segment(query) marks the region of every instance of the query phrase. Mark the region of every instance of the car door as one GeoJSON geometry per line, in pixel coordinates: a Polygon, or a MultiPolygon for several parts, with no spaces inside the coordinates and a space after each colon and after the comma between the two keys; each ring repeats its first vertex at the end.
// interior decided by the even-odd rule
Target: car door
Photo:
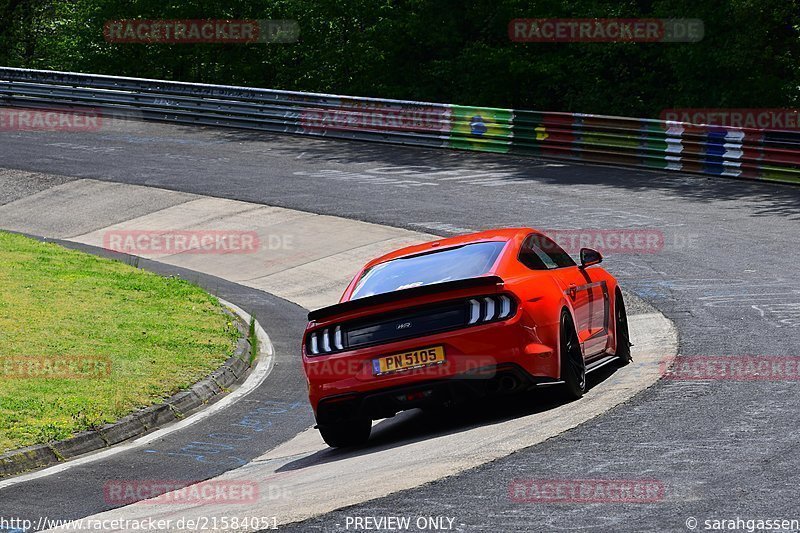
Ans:
{"type": "Polygon", "coordinates": [[[585,292],[587,300],[587,313],[589,317],[589,326],[587,334],[582,341],[585,355],[590,356],[603,352],[607,346],[609,335],[609,326],[608,328],[610,305],[607,282],[599,277],[597,271],[591,268],[578,269],[581,279],[585,283],[578,289],[585,292]]]}
{"type": "Polygon", "coordinates": [[[585,284],[578,277],[578,270],[574,261],[553,241],[541,234],[531,234],[526,239],[521,248],[519,259],[524,264],[534,270],[548,270],[559,283],[566,297],[570,302],[573,310],[575,325],[581,345],[590,334],[591,326],[591,310],[589,304],[589,293],[581,287],[585,284]]]}
{"type": "Polygon", "coordinates": [[[534,267],[547,268],[561,283],[565,296],[569,300],[574,312],[575,325],[584,356],[590,357],[605,350],[608,341],[609,301],[607,284],[594,268],[581,269],[560,246],[551,239],[541,234],[532,234],[525,240],[520,258],[524,263],[523,253],[534,267]]]}
{"type": "Polygon", "coordinates": [[[594,293],[593,288],[590,283],[587,283],[579,268],[575,266],[560,269],[554,273],[561,281],[564,288],[564,294],[571,304],[573,309],[575,320],[575,324],[581,346],[584,350],[585,356],[589,353],[585,348],[585,344],[592,336],[594,293]]]}

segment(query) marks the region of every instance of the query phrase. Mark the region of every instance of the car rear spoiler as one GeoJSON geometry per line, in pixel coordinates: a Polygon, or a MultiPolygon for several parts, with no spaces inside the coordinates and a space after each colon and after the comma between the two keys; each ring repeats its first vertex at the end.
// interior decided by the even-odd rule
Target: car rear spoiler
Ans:
{"type": "Polygon", "coordinates": [[[350,312],[368,307],[446,291],[482,287],[493,287],[505,283],[500,277],[492,275],[438,283],[394,291],[343,302],[330,306],[311,311],[308,315],[309,321],[316,321],[343,313],[350,312]]]}

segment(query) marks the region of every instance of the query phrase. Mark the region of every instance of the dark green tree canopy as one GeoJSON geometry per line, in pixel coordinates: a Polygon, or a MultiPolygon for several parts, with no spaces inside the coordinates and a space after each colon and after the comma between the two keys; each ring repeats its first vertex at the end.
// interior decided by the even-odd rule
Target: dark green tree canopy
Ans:
{"type": "Polygon", "coordinates": [[[797,0],[728,0],[724,2],[688,0],[543,0],[534,2],[519,0],[238,0],[223,2],[206,0],[0,0],[0,65],[120,75],[500,107],[657,117],[662,109],[681,107],[791,107],[800,104],[800,6],[797,0]],[[704,20],[705,38],[699,43],[516,43],[507,36],[511,19],[548,17],[696,18],[704,20]],[[289,44],[110,44],[102,36],[105,21],[131,18],[158,19],[295,19],[302,30],[298,43],[289,44]]]}

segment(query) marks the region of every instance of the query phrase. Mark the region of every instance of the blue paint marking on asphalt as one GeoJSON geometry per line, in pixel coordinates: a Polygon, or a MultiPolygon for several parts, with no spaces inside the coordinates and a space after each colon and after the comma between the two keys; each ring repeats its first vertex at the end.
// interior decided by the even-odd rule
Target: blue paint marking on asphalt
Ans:
{"type": "Polygon", "coordinates": [[[273,423],[271,417],[285,414],[300,408],[305,404],[301,402],[263,402],[266,404],[252,410],[243,417],[229,426],[233,428],[244,428],[252,433],[242,433],[235,430],[209,433],[202,440],[189,442],[177,451],[164,452],[153,449],[142,450],[145,453],[161,453],[173,456],[192,457],[196,462],[237,467],[245,465],[247,461],[236,455],[244,444],[260,433],[272,427],[273,423]]]}
{"type": "Polygon", "coordinates": [[[635,282],[631,288],[636,295],[642,298],[653,298],[660,299],[669,298],[670,294],[670,282],[643,282],[635,282]]]}
{"type": "Polygon", "coordinates": [[[195,461],[207,464],[221,464],[237,466],[243,466],[247,461],[234,455],[217,455],[227,452],[236,453],[236,446],[208,442],[194,441],[189,443],[177,452],[166,452],[167,455],[176,456],[185,456],[192,457],[195,461]],[[215,456],[210,458],[208,456],[215,456]]]}
{"type": "Polygon", "coordinates": [[[214,439],[230,440],[239,441],[248,440],[252,437],[248,435],[235,434],[231,433],[213,433],[209,434],[209,438],[214,439]]]}

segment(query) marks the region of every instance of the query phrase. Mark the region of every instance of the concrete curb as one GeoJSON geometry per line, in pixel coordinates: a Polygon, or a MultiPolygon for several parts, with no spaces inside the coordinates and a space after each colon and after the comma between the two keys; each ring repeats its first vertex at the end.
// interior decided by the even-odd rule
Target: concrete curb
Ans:
{"type": "MultiPolygon", "coordinates": [[[[246,502],[210,502],[197,506],[175,506],[170,498],[145,500],[87,517],[92,520],[142,521],[154,516],[160,519],[194,521],[210,516],[277,516],[277,529],[292,523],[301,531],[311,530],[302,521],[350,508],[459,475],[530,448],[608,413],[660,381],[666,362],[677,356],[679,349],[678,331],[672,321],[633,294],[626,293],[631,332],[633,363],[621,368],[609,366],[590,379],[593,384],[580,401],[565,402],[552,398],[558,392],[544,389],[535,397],[520,396],[516,401],[523,408],[507,418],[500,412],[495,418],[419,434],[396,438],[392,428],[404,424],[404,415],[376,423],[377,441],[359,449],[333,451],[323,442],[317,430],[310,428],[249,462],[211,479],[220,484],[262,481],[262,490],[278,487],[287,496],[246,502]]],[[[380,508],[383,502],[379,500],[373,507],[380,508]]],[[[328,521],[335,524],[338,516],[328,521]]]]}
{"type": "Polygon", "coordinates": [[[144,434],[168,423],[184,418],[191,412],[207,403],[244,378],[251,366],[250,359],[250,343],[248,337],[249,326],[243,317],[233,312],[222,302],[227,314],[234,318],[235,323],[241,334],[233,355],[215,371],[186,390],[177,393],[162,403],[139,410],[99,429],[82,432],[66,440],[30,446],[0,454],[0,480],[28,471],[48,466],[108,447],[144,434]]]}

